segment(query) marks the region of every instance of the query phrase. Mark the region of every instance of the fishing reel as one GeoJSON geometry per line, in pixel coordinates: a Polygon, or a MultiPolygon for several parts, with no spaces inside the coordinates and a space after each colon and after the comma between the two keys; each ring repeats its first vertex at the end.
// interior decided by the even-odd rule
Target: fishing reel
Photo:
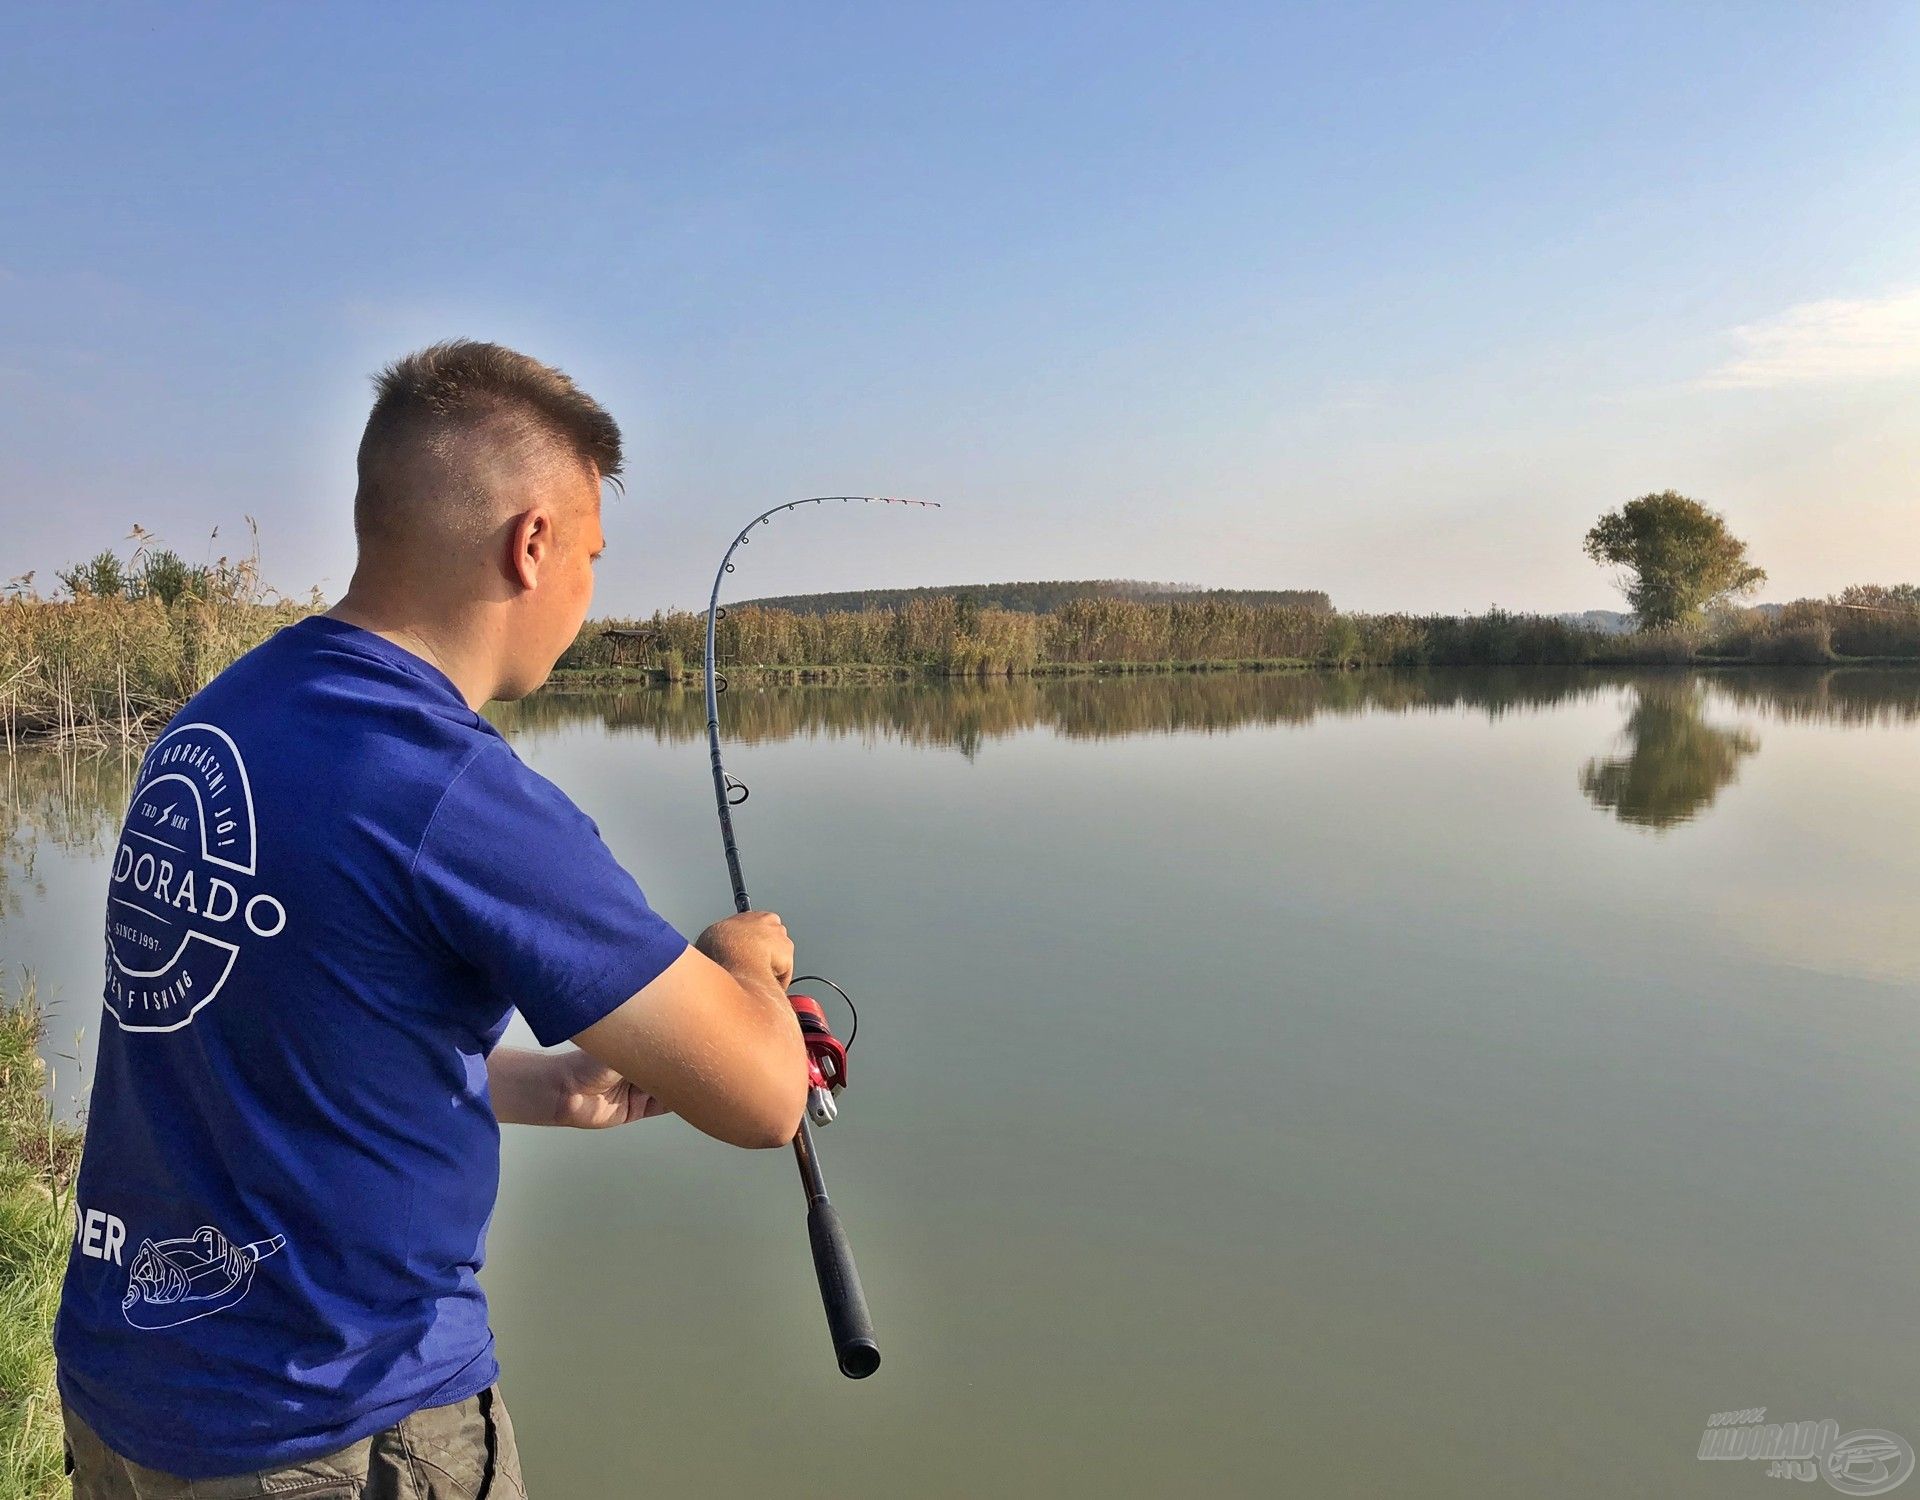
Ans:
{"type": "Polygon", "coordinates": [[[808,1114],[815,1124],[822,1126],[832,1123],[837,1116],[836,1096],[847,1086],[847,1046],[834,1035],[819,1002],[805,994],[790,994],[788,998],[798,1021],[807,1055],[809,1083],[808,1114]]]}

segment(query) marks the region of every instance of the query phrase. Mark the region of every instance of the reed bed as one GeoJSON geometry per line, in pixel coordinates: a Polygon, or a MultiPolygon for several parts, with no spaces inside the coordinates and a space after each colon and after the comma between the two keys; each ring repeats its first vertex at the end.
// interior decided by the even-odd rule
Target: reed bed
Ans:
{"type": "MultiPolygon", "coordinates": [[[[802,614],[753,606],[728,610],[715,631],[718,666],[778,675],[799,671],[958,676],[1007,676],[1074,671],[1295,665],[1318,668],[1548,665],[1683,665],[1703,660],[1793,665],[1845,659],[1920,660],[1920,607],[1881,610],[1813,600],[1776,612],[1737,610],[1717,615],[1702,628],[1612,634],[1556,617],[1492,611],[1479,615],[1352,614],[1206,600],[1155,602],[1108,598],[1074,600],[1048,615],[969,607],[964,598],[936,596],[885,609],[802,614]]],[[[564,672],[611,675],[626,667],[674,681],[697,671],[704,658],[704,615],[662,611],[645,620],[595,622],[560,660],[564,672]],[[605,634],[607,624],[646,638],[643,646],[605,634]]]]}
{"type": "Polygon", "coordinates": [[[182,704],[226,666],[284,625],[319,607],[317,595],[300,602],[283,598],[262,585],[256,548],[237,561],[224,558],[191,567],[136,527],[141,544],[129,566],[108,551],[60,575],[65,597],[43,598],[20,579],[0,599],[0,751],[28,741],[47,740],[96,750],[146,742],[182,704]]]}

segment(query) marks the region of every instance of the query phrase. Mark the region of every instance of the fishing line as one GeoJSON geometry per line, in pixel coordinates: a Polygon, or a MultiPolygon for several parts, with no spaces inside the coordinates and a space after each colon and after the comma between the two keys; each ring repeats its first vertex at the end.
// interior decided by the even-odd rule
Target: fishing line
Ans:
{"type": "Polygon", "coordinates": [[[860,503],[923,508],[942,508],[935,502],[875,496],[824,496],[788,502],[764,512],[742,528],[725,553],[714,580],[706,622],[704,680],[708,735],[717,809],[736,910],[742,913],[750,909],[730,809],[747,801],[747,785],[728,773],[723,764],[718,715],[718,695],[728,687],[725,675],[716,670],[716,626],[726,613],[717,598],[726,576],[736,571],[733,557],[738,548],[749,543],[755,527],[768,524],[774,515],[809,505],[860,503]]]}
{"type": "Polygon", "coordinates": [[[797,985],[810,981],[825,984],[834,990],[845,1003],[852,1017],[852,1026],[843,1044],[850,1053],[854,1044],[859,1024],[859,1016],[857,1008],[848,993],[834,981],[823,976],[810,974],[793,977],[792,985],[797,985]]]}

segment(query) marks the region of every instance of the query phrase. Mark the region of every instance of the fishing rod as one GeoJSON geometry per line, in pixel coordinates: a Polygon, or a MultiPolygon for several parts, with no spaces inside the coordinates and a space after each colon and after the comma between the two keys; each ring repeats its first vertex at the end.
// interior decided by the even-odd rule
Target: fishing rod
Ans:
{"type": "MultiPolygon", "coordinates": [[[[849,1241],[823,1182],[812,1125],[829,1125],[838,1114],[834,1096],[845,1086],[847,1049],[858,1030],[858,1014],[845,1045],[833,1036],[819,1002],[806,995],[790,995],[808,1055],[809,1093],[807,1113],[801,1120],[792,1144],[808,1203],[808,1231],[819,1287],[840,1371],[850,1379],[864,1379],[878,1368],[881,1358],[849,1241]]],[[[730,544],[715,575],[706,621],[704,680],[708,736],[717,810],[736,911],[750,909],[730,810],[747,800],[748,788],[723,767],[717,698],[728,683],[716,667],[716,625],[725,615],[718,596],[726,576],[735,571],[734,552],[750,542],[750,533],[779,513],[808,505],[855,503],[940,508],[937,503],[876,496],[822,496],[777,505],[746,524],[730,544]]],[[[810,974],[795,981],[816,980],[834,989],[852,1007],[851,999],[831,980],[810,974]]]]}

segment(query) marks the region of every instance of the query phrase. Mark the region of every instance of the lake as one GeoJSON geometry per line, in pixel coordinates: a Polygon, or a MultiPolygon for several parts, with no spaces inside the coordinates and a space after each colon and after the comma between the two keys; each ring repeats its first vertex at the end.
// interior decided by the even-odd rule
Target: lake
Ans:
{"type": "MultiPolygon", "coordinates": [[[[819,1135],[825,1174],[857,1248],[886,1363],[864,1384],[835,1373],[806,1247],[801,1193],[790,1153],[736,1153],[666,1119],[598,1135],[510,1129],[486,1281],[532,1494],[900,1496],[1598,1496],[1767,1493],[1766,1466],[1697,1459],[1709,1415],[1740,1408],[1920,1437],[1920,672],[1461,672],[1456,674],[1257,674],[733,691],[724,700],[730,767],[752,790],[736,817],[749,891],[789,921],[802,965],[847,987],[863,1015],[840,1121],[819,1135]]],[[[498,714],[523,756],[583,804],[658,907],[690,932],[729,909],[697,694],[549,694],[498,714]]],[[[79,1108],[98,1021],[104,863],[127,788],[121,763],[38,754],[0,762],[0,959],[38,972],[61,1107],[79,1108]]]]}

